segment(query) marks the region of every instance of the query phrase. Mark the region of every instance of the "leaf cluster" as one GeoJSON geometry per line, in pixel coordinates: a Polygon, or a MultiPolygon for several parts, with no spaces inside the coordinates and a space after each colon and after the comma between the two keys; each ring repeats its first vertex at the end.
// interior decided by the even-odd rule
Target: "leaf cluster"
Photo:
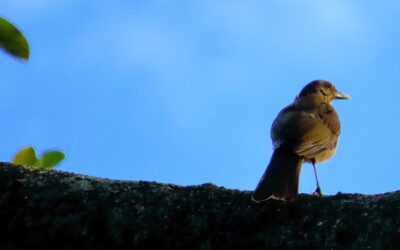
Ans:
{"type": "Polygon", "coordinates": [[[47,170],[52,169],[60,162],[65,158],[65,154],[63,152],[55,150],[43,152],[40,157],[37,157],[34,148],[30,146],[28,146],[19,151],[14,157],[14,158],[12,162],[15,164],[22,165],[29,165],[34,166],[40,169],[47,170]]]}
{"type": "MultiPolygon", "coordinates": [[[[19,59],[28,60],[29,58],[30,51],[28,42],[24,35],[11,23],[4,18],[0,17],[0,47],[9,54],[19,59]]],[[[65,154],[63,152],[54,150],[45,152],[39,157],[36,156],[36,153],[33,147],[29,146],[22,149],[14,156],[13,163],[23,165],[29,165],[34,166],[41,169],[52,169],[60,162],[65,158],[65,154]]]]}

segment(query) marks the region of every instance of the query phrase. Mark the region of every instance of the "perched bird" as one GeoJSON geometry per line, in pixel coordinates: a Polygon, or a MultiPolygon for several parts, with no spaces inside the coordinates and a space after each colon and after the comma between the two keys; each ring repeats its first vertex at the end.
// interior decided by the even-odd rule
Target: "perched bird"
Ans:
{"type": "Polygon", "coordinates": [[[328,160],[335,153],[338,142],[338,138],[341,131],[340,121],[337,113],[330,103],[336,99],[350,99],[349,95],[338,92],[335,86],[330,82],[323,80],[315,80],[305,86],[293,103],[283,109],[274,121],[271,130],[271,137],[273,142],[274,150],[271,160],[265,172],[252,195],[252,201],[259,202],[270,199],[278,199],[287,200],[295,198],[298,194],[298,189],[299,177],[303,161],[312,163],[314,170],[317,183],[317,188],[315,193],[321,195],[321,191],[316,168],[316,164],[328,160]]]}

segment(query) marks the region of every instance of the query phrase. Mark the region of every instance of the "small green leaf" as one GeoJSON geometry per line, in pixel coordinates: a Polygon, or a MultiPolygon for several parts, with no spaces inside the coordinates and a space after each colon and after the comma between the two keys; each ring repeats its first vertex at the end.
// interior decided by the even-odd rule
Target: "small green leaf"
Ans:
{"type": "Polygon", "coordinates": [[[65,154],[63,152],[59,151],[50,151],[43,153],[43,154],[40,160],[39,161],[39,167],[43,169],[51,169],[55,167],[55,166],[65,158],[65,154]]]}
{"type": "Polygon", "coordinates": [[[18,152],[16,154],[12,162],[15,164],[18,164],[33,165],[31,166],[36,165],[37,161],[36,154],[34,148],[29,146],[24,148],[18,152]]]}
{"type": "Polygon", "coordinates": [[[23,34],[12,24],[5,19],[0,16],[0,47],[10,54],[20,59],[29,60],[29,45],[27,40],[23,34]]]}

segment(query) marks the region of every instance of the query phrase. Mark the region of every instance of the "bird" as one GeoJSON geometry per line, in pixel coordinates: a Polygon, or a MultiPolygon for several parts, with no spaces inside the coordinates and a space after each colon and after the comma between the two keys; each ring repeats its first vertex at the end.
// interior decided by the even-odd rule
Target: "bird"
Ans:
{"type": "Polygon", "coordinates": [[[314,80],[306,85],[292,103],[279,112],[271,127],[271,137],[273,144],[274,151],[267,168],[257,186],[252,194],[252,201],[259,203],[270,199],[281,200],[294,200],[298,195],[299,178],[303,162],[307,162],[313,165],[317,187],[314,194],[321,196],[322,192],[320,186],[316,165],[329,159],[334,155],[338,144],[338,139],[341,132],[341,126],[338,114],[331,104],[331,102],[337,99],[350,99],[350,95],[339,92],[333,84],[326,80],[314,80]]]}

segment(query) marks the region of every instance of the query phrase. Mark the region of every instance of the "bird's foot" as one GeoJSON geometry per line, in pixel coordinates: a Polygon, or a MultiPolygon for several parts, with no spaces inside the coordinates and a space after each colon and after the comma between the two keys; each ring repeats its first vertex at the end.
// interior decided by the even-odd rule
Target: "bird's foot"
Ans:
{"type": "Polygon", "coordinates": [[[317,188],[312,194],[312,195],[317,196],[323,196],[322,192],[320,188],[321,187],[317,187],[317,188]]]}

